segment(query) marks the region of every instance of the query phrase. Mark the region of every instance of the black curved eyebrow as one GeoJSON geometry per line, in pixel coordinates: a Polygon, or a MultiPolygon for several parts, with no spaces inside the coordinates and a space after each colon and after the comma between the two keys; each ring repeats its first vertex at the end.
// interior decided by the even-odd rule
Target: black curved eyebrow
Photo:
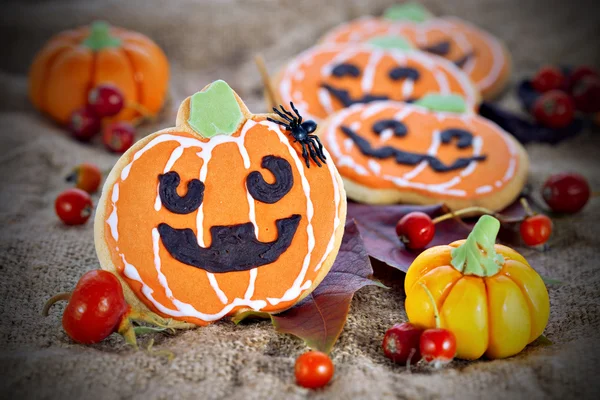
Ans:
{"type": "Polygon", "coordinates": [[[443,40],[428,46],[422,48],[422,51],[423,50],[430,53],[442,56],[447,55],[450,51],[451,42],[447,40],[443,40]]]}
{"type": "Polygon", "coordinates": [[[198,209],[202,203],[205,186],[200,180],[196,179],[190,180],[187,185],[187,192],[185,196],[180,196],[177,192],[177,188],[180,183],[180,176],[176,171],[171,171],[164,174],[159,175],[159,194],[162,204],[170,211],[177,214],[188,214],[198,209]]]}
{"type": "Polygon", "coordinates": [[[410,67],[393,67],[389,72],[389,77],[393,80],[408,79],[416,81],[420,78],[420,74],[418,70],[410,67]]]}
{"type": "Polygon", "coordinates": [[[349,63],[343,63],[336,65],[332,70],[332,75],[336,76],[337,77],[342,77],[346,76],[359,77],[360,75],[360,70],[356,65],[349,63]]]}
{"type": "Polygon", "coordinates": [[[267,183],[260,172],[254,171],[249,174],[246,180],[246,184],[248,191],[254,199],[264,203],[271,204],[278,202],[282,198],[290,191],[293,186],[294,180],[291,165],[286,159],[270,155],[263,157],[261,164],[262,168],[269,170],[275,178],[275,182],[271,184],[267,183]]]}
{"type": "Polygon", "coordinates": [[[473,141],[473,135],[468,131],[463,129],[457,128],[450,128],[441,132],[441,142],[445,144],[450,143],[453,138],[457,138],[457,147],[463,149],[461,148],[466,148],[471,146],[473,141]]]}
{"type": "Polygon", "coordinates": [[[380,134],[386,129],[393,129],[394,136],[400,137],[405,136],[408,132],[406,125],[402,122],[391,119],[384,119],[380,120],[373,124],[372,129],[374,133],[380,134]]]}

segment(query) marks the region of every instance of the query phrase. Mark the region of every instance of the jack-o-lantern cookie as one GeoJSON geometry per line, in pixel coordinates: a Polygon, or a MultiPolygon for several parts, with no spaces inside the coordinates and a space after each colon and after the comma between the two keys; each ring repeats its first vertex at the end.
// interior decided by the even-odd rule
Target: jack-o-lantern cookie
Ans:
{"type": "Polygon", "coordinates": [[[464,97],[470,108],[476,108],[479,102],[479,94],[470,79],[457,67],[446,59],[408,48],[406,42],[397,38],[378,38],[374,42],[357,46],[339,45],[328,45],[318,46],[307,50],[296,57],[283,68],[275,79],[276,94],[284,105],[293,101],[303,115],[318,121],[339,110],[355,104],[386,100],[405,101],[412,102],[429,93],[454,94],[464,97]]]}
{"type": "Polygon", "coordinates": [[[500,211],[517,197],[525,183],[528,169],[528,160],[525,150],[514,138],[493,123],[467,110],[463,113],[433,110],[443,105],[447,109],[459,110],[458,104],[450,105],[447,101],[458,102],[459,98],[450,99],[436,96],[428,96],[415,104],[392,102],[378,102],[367,104],[358,104],[334,114],[321,124],[319,134],[343,178],[348,197],[361,202],[376,204],[387,204],[400,202],[422,204],[446,203],[452,210],[477,205],[500,211]]]}
{"type": "Polygon", "coordinates": [[[286,110],[286,119],[275,114],[253,115],[225,82],[217,81],[184,101],[179,109],[176,126],[152,134],[139,141],[122,156],[109,175],[99,202],[95,222],[95,242],[102,268],[113,272],[123,280],[127,298],[134,307],[151,310],[163,316],[203,325],[245,309],[276,313],[288,308],[311,292],[327,274],[337,254],[343,233],[346,205],[343,183],[327,152],[311,133],[317,126],[286,110]],[[311,155],[302,155],[306,145],[311,155]]]}
{"type": "Polygon", "coordinates": [[[407,6],[397,6],[390,9],[383,18],[364,17],[339,26],[328,33],[322,39],[322,43],[361,43],[380,36],[403,37],[417,48],[443,57],[453,62],[465,71],[476,85],[485,99],[493,98],[504,88],[510,76],[511,64],[510,56],[505,46],[494,36],[467,22],[455,17],[434,18],[424,10],[419,10],[419,5],[411,4],[407,6]]]}

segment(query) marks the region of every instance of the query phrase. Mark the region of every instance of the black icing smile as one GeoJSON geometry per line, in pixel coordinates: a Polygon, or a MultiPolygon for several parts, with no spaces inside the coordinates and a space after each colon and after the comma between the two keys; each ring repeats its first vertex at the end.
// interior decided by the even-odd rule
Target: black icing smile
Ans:
{"type": "MultiPolygon", "coordinates": [[[[261,242],[257,240],[255,228],[251,222],[235,225],[210,227],[210,232],[212,239],[210,248],[199,247],[194,231],[188,228],[176,229],[163,222],[157,227],[164,247],[175,259],[185,264],[202,269],[211,273],[221,273],[248,270],[274,262],[288,249],[294,237],[301,219],[300,215],[295,214],[290,217],[276,220],[278,238],[271,242],[261,242]]],[[[246,185],[249,194],[257,201],[268,204],[276,203],[289,193],[294,183],[291,165],[285,158],[269,155],[262,158],[261,167],[269,171],[276,180],[272,183],[268,183],[260,171],[253,171],[247,176],[246,185]]],[[[174,214],[189,214],[197,210],[203,202],[205,185],[197,179],[188,180],[186,194],[182,197],[176,192],[181,180],[176,170],[158,176],[159,184],[159,193],[163,206],[174,214]]]]}
{"type": "Polygon", "coordinates": [[[366,94],[361,97],[357,98],[352,98],[347,90],[341,89],[336,88],[328,84],[323,83],[321,86],[327,90],[330,94],[341,102],[345,107],[349,107],[355,104],[362,103],[369,103],[375,101],[389,100],[389,97],[385,95],[376,95],[366,94]]]}
{"type": "MultiPolygon", "coordinates": [[[[341,126],[342,132],[352,140],[363,154],[367,156],[379,159],[395,158],[396,163],[400,164],[414,166],[425,160],[433,170],[437,172],[446,172],[467,167],[473,161],[482,161],[486,159],[485,155],[474,156],[456,159],[452,164],[447,165],[434,156],[410,152],[389,146],[375,148],[365,139],[350,128],[346,126],[341,126]]],[[[471,133],[463,129],[454,128],[442,131],[440,140],[444,144],[448,144],[456,139],[455,144],[459,149],[467,148],[472,146],[473,136],[471,133]]],[[[394,136],[401,137],[407,135],[407,128],[402,122],[391,120],[383,120],[376,122],[373,126],[373,133],[380,134],[385,128],[394,129],[394,136]]]]}
{"type": "Polygon", "coordinates": [[[214,226],[210,228],[212,240],[210,248],[203,248],[198,245],[195,233],[190,229],[175,229],[163,222],[157,227],[163,244],[169,253],[176,259],[185,264],[202,269],[211,273],[221,273],[239,271],[245,271],[274,262],[287,250],[291,243],[302,217],[296,214],[287,218],[276,220],[278,235],[277,240],[270,242],[261,242],[257,240],[254,225],[250,223],[226,226],[214,226]]]}

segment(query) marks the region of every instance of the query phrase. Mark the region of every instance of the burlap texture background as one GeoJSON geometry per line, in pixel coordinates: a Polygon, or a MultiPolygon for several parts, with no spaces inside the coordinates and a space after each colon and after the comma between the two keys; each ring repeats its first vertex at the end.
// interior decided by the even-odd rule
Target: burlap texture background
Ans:
{"type": "MultiPolygon", "coordinates": [[[[600,357],[600,280],[599,233],[600,199],[593,200],[584,211],[574,216],[555,219],[555,234],[546,253],[524,248],[523,253],[542,274],[563,281],[563,285],[551,288],[551,318],[545,335],[555,343],[548,347],[535,346],[508,360],[453,363],[452,368],[433,373],[419,369],[411,374],[387,361],[379,348],[385,328],[406,318],[403,310],[402,275],[379,265],[375,272],[392,290],[365,287],[355,296],[346,328],[331,355],[337,368],[335,378],[328,389],[312,393],[293,385],[293,360],[306,349],[295,337],[277,334],[266,321],[237,327],[226,321],[171,337],[155,336],[157,349],[169,349],[177,355],[173,362],[129,349],[117,335],[98,345],[85,347],[73,344],[60,328],[61,305],[53,309],[49,318],[40,317],[41,306],[52,294],[71,289],[83,272],[98,267],[94,249],[92,224],[66,228],[56,218],[53,207],[55,196],[67,186],[63,176],[78,162],[91,160],[107,170],[117,160],[97,143],[91,146],[73,142],[63,131],[33,111],[26,98],[26,72],[31,59],[50,34],[99,18],[149,34],[164,48],[172,63],[171,100],[160,123],[140,129],[139,136],[173,124],[178,102],[216,78],[227,79],[255,112],[264,111],[258,75],[251,62],[253,53],[262,51],[272,72],[289,57],[308,46],[334,24],[368,13],[378,14],[393,1],[294,0],[104,1],[53,0],[4,2],[0,20],[0,37],[4,38],[0,60],[0,366],[0,398],[290,398],[528,398],[598,398],[600,385],[596,372],[600,357]]],[[[547,2],[519,0],[451,1],[433,0],[425,2],[434,13],[459,15],[485,27],[505,40],[514,57],[515,76],[530,73],[542,63],[600,63],[598,44],[600,29],[592,1],[547,2]]],[[[598,164],[600,142],[598,132],[589,132],[556,147],[541,144],[527,146],[532,162],[530,182],[538,187],[549,173],[570,170],[583,172],[597,191],[600,187],[598,164]]],[[[511,92],[502,100],[506,105],[517,108],[511,92]]]]}

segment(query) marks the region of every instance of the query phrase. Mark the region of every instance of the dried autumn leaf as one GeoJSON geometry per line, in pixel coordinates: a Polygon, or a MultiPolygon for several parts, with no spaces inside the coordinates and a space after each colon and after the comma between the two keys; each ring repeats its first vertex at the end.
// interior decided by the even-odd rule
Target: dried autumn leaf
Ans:
{"type": "Polygon", "coordinates": [[[288,333],[303,339],[310,348],[324,352],[329,352],[341,333],[346,322],[351,300],[355,291],[365,286],[372,285],[383,285],[370,279],[373,271],[361,237],[355,223],[350,218],[346,224],[342,243],[337,257],[330,271],[318,287],[309,295],[294,307],[276,315],[251,311],[239,314],[233,318],[234,322],[238,323],[247,318],[261,318],[270,317],[277,331],[283,333],[288,333]]]}
{"type": "MultiPolygon", "coordinates": [[[[446,212],[443,205],[422,206],[412,205],[390,205],[382,206],[370,205],[348,202],[348,219],[354,219],[358,227],[368,254],[374,258],[402,271],[406,272],[409,266],[422,250],[409,250],[401,243],[396,234],[395,227],[398,221],[405,215],[414,211],[424,212],[433,218],[446,212]]],[[[436,232],[432,241],[426,248],[450,243],[467,237],[477,218],[471,218],[461,222],[451,219],[436,224],[436,232]]],[[[502,243],[509,244],[520,243],[520,235],[518,235],[518,224],[511,224],[511,226],[503,226],[499,238],[502,243]]],[[[514,219],[524,216],[524,210],[518,200],[501,212],[505,217],[514,219]]]]}

